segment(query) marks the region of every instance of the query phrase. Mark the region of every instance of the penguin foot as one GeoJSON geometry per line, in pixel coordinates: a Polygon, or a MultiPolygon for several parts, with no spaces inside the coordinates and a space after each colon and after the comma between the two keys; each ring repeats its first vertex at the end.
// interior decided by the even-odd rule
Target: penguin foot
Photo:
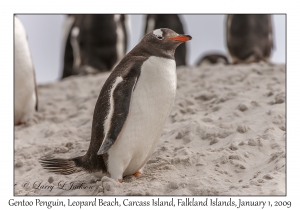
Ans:
{"type": "Polygon", "coordinates": [[[123,181],[122,179],[118,179],[118,180],[121,184],[123,181]]]}
{"type": "Polygon", "coordinates": [[[135,177],[140,177],[141,176],[141,172],[138,171],[133,174],[135,177]]]}

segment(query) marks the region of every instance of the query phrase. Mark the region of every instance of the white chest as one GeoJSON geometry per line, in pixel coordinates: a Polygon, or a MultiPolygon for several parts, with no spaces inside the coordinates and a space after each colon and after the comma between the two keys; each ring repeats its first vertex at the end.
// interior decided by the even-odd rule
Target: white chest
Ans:
{"type": "MultiPolygon", "coordinates": [[[[152,56],[146,61],[144,63],[141,69],[141,73],[135,89],[133,94],[132,103],[136,102],[140,105],[144,104],[147,109],[151,109],[164,112],[166,108],[169,109],[166,104],[172,104],[175,97],[177,81],[176,72],[176,65],[174,60],[152,56]]],[[[132,109],[133,113],[136,110],[132,109]]]]}
{"type": "Polygon", "coordinates": [[[144,132],[156,133],[156,129],[161,129],[164,125],[165,121],[169,115],[175,98],[177,81],[176,72],[176,65],[174,60],[156,57],[150,57],[143,65],[141,69],[141,73],[132,97],[132,104],[130,107],[130,116],[134,117],[137,121],[141,123],[140,128],[144,132]]]}

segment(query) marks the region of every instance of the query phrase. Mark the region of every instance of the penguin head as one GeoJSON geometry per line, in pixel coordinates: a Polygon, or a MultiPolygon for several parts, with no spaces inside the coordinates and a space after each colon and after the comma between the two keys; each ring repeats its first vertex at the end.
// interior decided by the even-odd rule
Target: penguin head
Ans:
{"type": "Polygon", "coordinates": [[[172,30],[167,28],[159,28],[161,29],[156,29],[146,34],[142,41],[147,49],[153,51],[158,51],[169,54],[173,56],[177,47],[181,44],[192,39],[192,37],[188,35],[184,35],[178,34],[172,30]]]}

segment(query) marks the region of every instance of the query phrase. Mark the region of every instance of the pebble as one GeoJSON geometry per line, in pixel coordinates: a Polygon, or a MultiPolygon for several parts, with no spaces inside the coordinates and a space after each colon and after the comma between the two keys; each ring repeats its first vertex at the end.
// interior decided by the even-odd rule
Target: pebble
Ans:
{"type": "Polygon", "coordinates": [[[247,126],[243,125],[239,125],[236,130],[240,133],[246,133],[249,129],[247,126]]]}
{"type": "Polygon", "coordinates": [[[253,139],[249,139],[248,141],[248,145],[251,146],[256,146],[257,144],[255,140],[253,139]]]}
{"type": "Polygon", "coordinates": [[[48,182],[51,183],[55,180],[54,179],[51,175],[48,179],[48,182]]]}
{"type": "Polygon", "coordinates": [[[24,164],[22,160],[17,160],[15,164],[15,167],[22,167],[24,164]]]}
{"type": "Polygon", "coordinates": [[[218,139],[214,138],[214,139],[210,141],[209,145],[212,145],[218,143],[220,141],[218,139]]]}
{"type": "Polygon", "coordinates": [[[248,108],[247,106],[243,104],[239,104],[238,109],[243,112],[249,109],[248,108]]]}
{"type": "Polygon", "coordinates": [[[270,180],[274,178],[274,177],[269,174],[267,174],[263,176],[263,179],[270,180]]]}

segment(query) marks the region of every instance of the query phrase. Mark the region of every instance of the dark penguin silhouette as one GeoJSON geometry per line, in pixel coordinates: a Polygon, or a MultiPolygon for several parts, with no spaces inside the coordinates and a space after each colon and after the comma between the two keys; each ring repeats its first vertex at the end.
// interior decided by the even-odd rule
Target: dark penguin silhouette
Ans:
{"type": "Polygon", "coordinates": [[[140,176],[145,165],[151,156],[155,149],[171,110],[175,99],[177,79],[176,74],[176,66],[174,55],[176,48],[181,44],[191,39],[191,36],[178,34],[172,30],[165,28],[150,31],[121,61],[112,72],[106,81],[101,91],[95,107],[93,119],[90,145],[88,150],[85,155],[78,157],[69,159],[49,158],[45,157],[40,160],[42,166],[52,172],[63,174],[69,174],[83,170],[90,172],[108,172],[113,179],[118,179],[121,183],[123,176],[129,175],[140,176]]]}
{"type": "MultiPolygon", "coordinates": [[[[147,34],[148,32],[158,28],[168,28],[175,31],[180,34],[184,34],[184,28],[179,16],[175,14],[148,14],[146,18],[146,22],[144,34],[147,34]]],[[[177,49],[175,53],[175,57],[176,63],[177,66],[186,65],[186,45],[187,44],[183,43],[177,49]]]]}
{"type": "Polygon", "coordinates": [[[64,57],[63,78],[73,75],[103,72],[112,70],[117,63],[122,59],[126,52],[127,46],[127,36],[126,16],[122,14],[114,15],[92,14],[82,15],[78,15],[69,15],[67,21],[71,22],[72,26],[66,29],[68,32],[68,36],[66,41],[64,57]]]}
{"type": "Polygon", "coordinates": [[[273,46],[273,37],[271,15],[257,14],[248,15],[242,14],[237,15],[228,15],[226,25],[227,35],[227,47],[231,56],[233,64],[242,63],[246,63],[264,61],[268,61],[270,57],[273,46]]]}
{"type": "Polygon", "coordinates": [[[206,64],[210,65],[213,64],[224,63],[222,64],[228,65],[229,63],[227,57],[225,55],[217,53],[213,53],[215,54],[207,54],[202,57],[197,61],[196,66],[200,66],[206,64]]]}

